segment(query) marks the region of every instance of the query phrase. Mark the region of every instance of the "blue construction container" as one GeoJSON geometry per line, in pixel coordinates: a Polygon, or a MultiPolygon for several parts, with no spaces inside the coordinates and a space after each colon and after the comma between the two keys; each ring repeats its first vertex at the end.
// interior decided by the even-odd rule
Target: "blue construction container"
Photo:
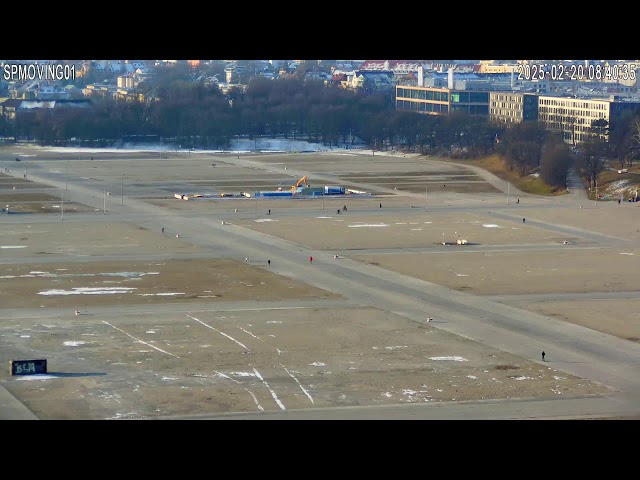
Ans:
{"type": "Polygon", "coordinates": [[[290,197],[293,195],[292,192],[282,191],[266,191],[262,192],[256,192],[255,196],[258,197],[290,197]]]}
{"type": "Polygon", "coordinates": [[[341,186],[325,186],[324,189],[325,194],[329,195],[336,194],[344,194],[345,192],[345,187],[341,186]]]}

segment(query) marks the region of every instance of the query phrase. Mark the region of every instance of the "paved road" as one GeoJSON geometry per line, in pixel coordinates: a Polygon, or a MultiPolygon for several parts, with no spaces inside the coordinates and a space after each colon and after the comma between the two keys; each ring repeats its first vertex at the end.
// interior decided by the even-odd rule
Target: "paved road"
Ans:
{"type": "MultiPolygon", "coordinates": [[[[234,225],[222,225],[219,218],[193,218],[127,197],[115,214],[118,221],[130,221],[149,228],[161,224],[184,235],[184,241],[216,246],[223,244],[236,253],[237,257],[271,258],[274,272],[344,295],[353,303],[381,308],[419,322],[424,321],[424,311],[446,321],[437,323],[437,327],[537,362],[542,348],[548,352],[548,366],[610,386],[612,390],[611,396],[544,400],[455,403],[437,405],[402,405],[386,407],[354,407],[347,409],[320,409],[302,410],[280,414],[261,414],[259,418],[307,418],[311,419],[352,418],[553,418],[640,414],[640,345],[589,329],[502,304],[490,298],[478,297],[348,259],[337,262],[328,259],[326,252],[311,250],[287,241],[234,225]],[[310,256],[317,259],[312,266],[298,259],[310,256]]],[[[99,186],[73,183],[69,188],[74,201],[101,208],[103,200],[99,186]]],[[[37,164],[31,168],[30,179],[62,188],[64,184],[58,176],[38,168],[37,164]]],[[[0,407],[17,418],[25,418],[30,415],[12,403],[0,389],[0,407]]],[[[208,418],[257,418],[252,413],[205,417],[208,418]]],[[[249,160],[224,157],[226,162],[246,166],[249,160]]],[[[608,236],[591,233],[596,241],[612,241],[608,236]]],[[[541,227],[553,229],[559,227],[540,223],[541,227]]],[[[266,170],[274,166],[261,166],[266,170]]]]}

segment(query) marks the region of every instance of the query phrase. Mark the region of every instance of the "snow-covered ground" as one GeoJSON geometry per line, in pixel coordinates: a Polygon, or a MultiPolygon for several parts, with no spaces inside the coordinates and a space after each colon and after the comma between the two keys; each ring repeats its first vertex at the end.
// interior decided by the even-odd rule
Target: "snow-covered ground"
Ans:
{"type": "MultiPolygon", "coordinates": [[[[129,151],[190,151],[193,153],[219,153],[223,152],[234,153],[265,152],[295,152],[338,151],[348,150],[345,145],[333,146],[328,145],[321,142],[317,143],[302,140],[261,138],[259,139],[235,139],[231,141],[229,149],[219,150],[214,149],[210,150],[184,149],[177,145],[153,143],[124,143],[118,147],[100,148],[68,147],[44,147],[48,150],[53,151],[80,152],[120,152],[124,150],[129,151]]],[[[356,149],[363,148],[365,145],[360,144],[350,147],[356,149]]]]}

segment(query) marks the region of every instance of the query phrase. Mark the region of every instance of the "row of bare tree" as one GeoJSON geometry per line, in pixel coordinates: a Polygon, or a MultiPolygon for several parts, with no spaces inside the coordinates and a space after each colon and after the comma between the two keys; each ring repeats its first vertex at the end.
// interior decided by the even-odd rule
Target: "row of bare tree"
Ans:
{"type": "Polygon", "coordinates": [[[38,109],[19,111],[15,121],[0,120],[0,135],[38,142],[43,145],[67,145],[80,142],[106,146],[126,136],[152,135],[176,140],[183,146],[199,148],[225,148],[234,137],[272,136],[304,138],[337,146],[359,139],[370,148],[381,150],[396,149],[441,155],[475,158],[493,153],[503,155],[509,167],[524,175],[538,170],[548,184],[565,186],[568,169],[575,165],[591,186],[606,167],[607,160],[615,158],[622,166],[631,165],[640,152],[640,117],[628,111],[621,115],[611,127],[604,119],[594,122],[587,140],[574,150],[564,142],[559,134],[549,132],[536,122],[527,122],[509,126],[492,123],[489,119],[456,112],[446,116],[433,116],[396,110],[391,94],[368,95],[297,78],[274,80],[257,77],[250,81],[245,91],[235,87],[224,95],[218,87],[176,78],[156,84],[148,83],[142,93],[145,101],[128,101],[105,98],[95,100],[91,109],[38,109]]]}

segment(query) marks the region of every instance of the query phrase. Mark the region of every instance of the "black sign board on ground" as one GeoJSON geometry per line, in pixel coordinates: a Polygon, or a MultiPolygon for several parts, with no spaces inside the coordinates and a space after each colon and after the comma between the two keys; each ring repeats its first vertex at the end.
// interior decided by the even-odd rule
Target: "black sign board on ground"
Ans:
{"type": "Polygon", "coordinates": [[[22,375],[43,374],[47,373],[47,359],[38,359],[34,360],[10,360],[11,371],[11,375],[22,375]]]}

